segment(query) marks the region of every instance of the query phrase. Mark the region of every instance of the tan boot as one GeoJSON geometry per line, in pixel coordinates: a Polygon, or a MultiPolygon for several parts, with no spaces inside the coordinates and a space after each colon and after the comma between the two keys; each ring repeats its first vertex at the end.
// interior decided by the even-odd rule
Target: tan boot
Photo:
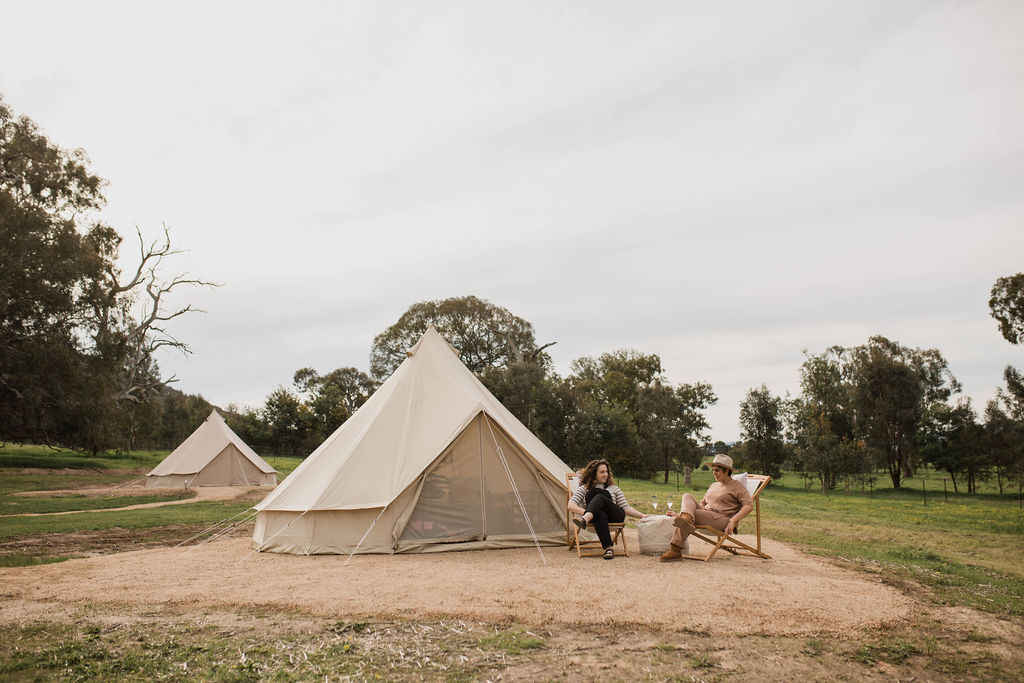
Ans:
{"type": "Polygon", "coordinates": [[[684,535],[688,535],[695,530],[695,526],[690,515],[683,513],[673,519],[673,523],[677,528],[681,529],[684,535]]]}
{"type": "Polygon", "coordinates": [[[659,557],[659,561],[666,562],[682,560],[682,548],[674,544],[670,544],[669,550],[659,557]]]}

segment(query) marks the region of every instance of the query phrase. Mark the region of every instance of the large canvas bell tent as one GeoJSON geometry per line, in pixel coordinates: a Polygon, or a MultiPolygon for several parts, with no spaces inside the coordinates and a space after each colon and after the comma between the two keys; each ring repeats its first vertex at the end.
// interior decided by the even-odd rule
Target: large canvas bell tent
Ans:
{"type": "Polygon", "coordinates": [[[365,404],[259,504],[253,542],[257,550],[302,554],[337,553],[392,553],[515,547],[564,543],[565,474],[571,470],[499,402],[460,361],[456,351],[431,327],[392,375],[365,404]]]}
{"type": "Polygon", "coordinates": [[[206,420],[183,442],[146,476],[146,487],[241,486],[276,486],[276,471],[239,438],[215,409],[206,420]]]}

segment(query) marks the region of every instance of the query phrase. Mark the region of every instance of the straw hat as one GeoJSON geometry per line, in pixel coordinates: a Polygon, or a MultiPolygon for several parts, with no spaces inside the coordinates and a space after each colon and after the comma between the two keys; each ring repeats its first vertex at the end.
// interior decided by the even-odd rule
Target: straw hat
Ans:
{"type": "Polygon", "coordinates": [[[712,465],[719,465],[728,469],[731,473],[733,469],[733,462],[732,458],[726,455],[722,454],[716,454],[712,462],[712,465]]]}

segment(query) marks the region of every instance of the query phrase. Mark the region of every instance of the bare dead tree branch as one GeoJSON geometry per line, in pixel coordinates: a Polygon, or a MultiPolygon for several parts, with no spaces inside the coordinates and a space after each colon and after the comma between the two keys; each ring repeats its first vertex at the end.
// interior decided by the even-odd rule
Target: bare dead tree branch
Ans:
{"type": "Polygon", "coordinates": [[[126,325],[123,330],[123,341],[129,352],[113,400],[139,403],[168,384],[177,381],[175,377],[161,378],[155,369],[154,353],[161,348],[174,348],[185,354],[192,353],[189,346],[168,332],[163,324],[187,314],[204,311],[195,307],[191,303],[172,310],[166,310],[166,296],[183,287],[220,287],[220,283],[190,276],[186,273],[180,273],[167,280],[162,277],[160,270],[165,258],[185,252],[173,245],[166,224],[163,228],[163,237],[146,244],[140,229],[136,227],[139,243],[139,263],[133,274],[125,280],[119,280],[117,272],[111,269],[106,273],[110,279],[107,305],[112,312],[122,300],[126,325]],[[144,299],[137,318],[126,312],[136,297],[144,299]]]}

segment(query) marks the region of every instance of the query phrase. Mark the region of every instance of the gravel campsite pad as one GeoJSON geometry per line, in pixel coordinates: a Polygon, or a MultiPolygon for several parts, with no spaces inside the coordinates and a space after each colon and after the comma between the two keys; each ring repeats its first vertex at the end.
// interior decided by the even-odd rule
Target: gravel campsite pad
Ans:
{"type": "MultiPolygon", "coordinates": [[[[602,617],[607,623],[639,624],[671,630],[699,630],[707,633],[789,635],[846,631],[897,623],[913,611],[915,602],[873,576],[842,569],[779,543],[765,542],[771,561],[720,553],[710,562],[661,563],[651,556],[581,559],[563,547],[532,548],[387,556],[376,555],[338,556],[299,556],[251,552],[248,537],[234,536],[187,548],[161,548],[79,559],[56,564],[2,570],[6,620],[16,616],[9,610],[49,603],[79,604],[256,606],[303,611],[324,616],[383,616],[430,619],[445,616],[495,622],[510,620],[533,624],[586,623],[592,619],[578,607],[598,593],[602,595],[602,617]]],[[[635,530],[626,536],[632,548],[638,548],[635,530]]]]}

